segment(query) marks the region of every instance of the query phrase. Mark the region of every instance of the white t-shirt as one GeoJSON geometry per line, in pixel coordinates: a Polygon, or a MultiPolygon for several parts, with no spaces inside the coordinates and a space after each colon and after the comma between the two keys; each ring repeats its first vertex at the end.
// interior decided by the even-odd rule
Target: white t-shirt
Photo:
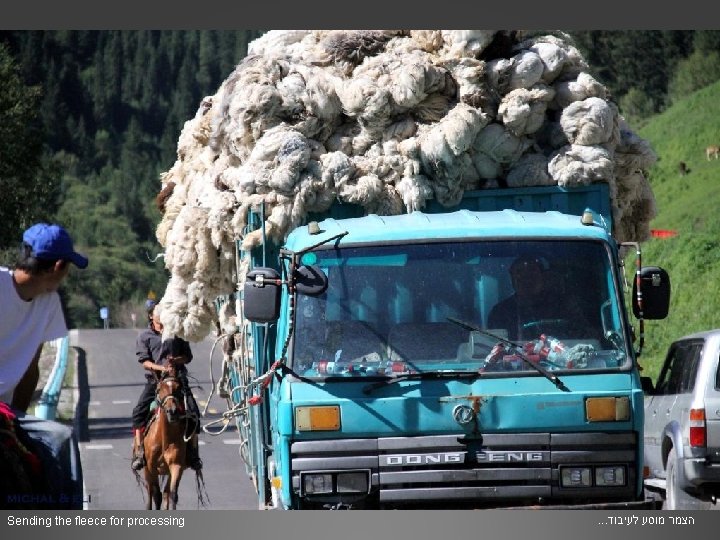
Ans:
{"type": "Polygon", "coordinates": [[[58,292],[39,295],[31,301],[25,301],[19,297],[14,285],[11,270],[0,266],[0,401],[10,402],[16,386],[28,368],[38,348],[42,343],[65,336],[68,332],[62,311],[58,292]]]}

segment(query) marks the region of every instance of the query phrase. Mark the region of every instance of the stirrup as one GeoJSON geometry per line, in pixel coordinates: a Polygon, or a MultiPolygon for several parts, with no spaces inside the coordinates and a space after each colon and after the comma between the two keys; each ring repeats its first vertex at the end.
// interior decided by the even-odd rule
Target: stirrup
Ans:
{"type": "Polygon", "coordinates": [[[192,447],[189,443],[186,450],[186,461],[188,466],[193,470],[198,471],[202,469],[203,463],[199,456],[199,447],[192,447]]]}
{"type": "Polygon", "coordinates": [[[142,441],[141,444],[133,449],[131,465],[132,470],[140,470],[144,467],[146,463],[144,450],[142,441]]]}
{"type": "Polygon", "coordinates": [[[145,460],[143,455],[136,455],[135,457],[134,455],[131,464],[131,468],[134,470],[141,470],[145,465],[145,460]]]}

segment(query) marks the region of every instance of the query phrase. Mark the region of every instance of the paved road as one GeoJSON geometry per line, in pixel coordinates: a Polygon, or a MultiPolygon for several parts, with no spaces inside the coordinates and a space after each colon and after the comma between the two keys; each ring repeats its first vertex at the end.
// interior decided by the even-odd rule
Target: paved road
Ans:
{"type": "MultiPolygon", "coordinates": [[[[130,468],[132,442],[131,427],[131,413],[144,383],[143,371],[134,358],[134,346],[139,330],[79,330],[70,343],[77,355],[78,382],[76,410],[76,428],[79,434],[87,503],[86,508],[90,510],[144,510],[144,492],[139,486],[130,468]]],[[[220,435],[212,436],[202,431],[200,437],[200,454],[204,462],[203,474],[209,502],[205,507],[199,506],[195,486],[195,473],[187,469],[180,485],[178,509],[257,509],[255,491],[245,472],[244,464],[240,458],[237,433],[232,423],[230,428],[220,435]]],[[[210,354],[212,347],[212,338],[200,343],[192,344],[194,359],[188,367],[190,376],[197,379],[193,391],[202,412],[212,387],[210,354]]],[[[218,419],[225,408],[225,401],[214,395],[202,424],[218,419]]],[[[213,354],[212,363],[215,380],[220,376],[221,354],[218,346],[213,354]]]]}

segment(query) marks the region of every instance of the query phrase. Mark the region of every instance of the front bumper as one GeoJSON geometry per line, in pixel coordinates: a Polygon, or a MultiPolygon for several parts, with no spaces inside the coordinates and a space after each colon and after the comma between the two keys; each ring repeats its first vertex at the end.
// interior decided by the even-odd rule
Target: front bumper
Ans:
{"type": "Polygon", "coordinates": [[[660,510],[662,507],[662,500],[648,498],[642,501],[595,503],[591,504],[557,505],[539,505],[515,507],[503,507],[503,509],[516,509],[557,510],[660,510]]]}
{"type": "Polygon", "coordinates": [[[290,488],[294,496],[308,504],[359,503],[366,498],[368,507],[395,508],[420,507],[483,508],[506,508],[521,505],[526,508],[633,509],[654,509],[652,501],[637,500],[637,436],[631,432],[588,433],[526,433],[486,434],[480,439],[464,440],[460,434],[314,441],[297,441],[291,444],[292,467],[290,488]],[[604,466],[619,466],[625,471],[625,482],[615,487],[597,485],[591,472],[592,484],[574,487],[561,485],[561,474],[564,467],[593,469],[604,466]],[[311,493],[305,491],[304,475],[332,477],[347,472],[368,473],[367,492],[349,494],[334,490],[335,481],[328,481],[327,491],[311,493]]]}

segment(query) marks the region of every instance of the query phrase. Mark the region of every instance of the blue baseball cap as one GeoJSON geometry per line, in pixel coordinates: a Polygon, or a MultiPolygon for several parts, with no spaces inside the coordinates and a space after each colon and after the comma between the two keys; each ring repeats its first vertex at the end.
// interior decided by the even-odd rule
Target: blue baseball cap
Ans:
{"type": "Polygon", "coordinates": [[[79,268],[83,269],[87,267],[88,263],[88,259],[84,256],[74,251],[72,240],[66,230],[62,227],[55,224],[39,223],[32,226],[23,233],[23,242],[27,244],[31,248],[33,257],[40,259],[59,259],[70,261],[79,268]]]}

